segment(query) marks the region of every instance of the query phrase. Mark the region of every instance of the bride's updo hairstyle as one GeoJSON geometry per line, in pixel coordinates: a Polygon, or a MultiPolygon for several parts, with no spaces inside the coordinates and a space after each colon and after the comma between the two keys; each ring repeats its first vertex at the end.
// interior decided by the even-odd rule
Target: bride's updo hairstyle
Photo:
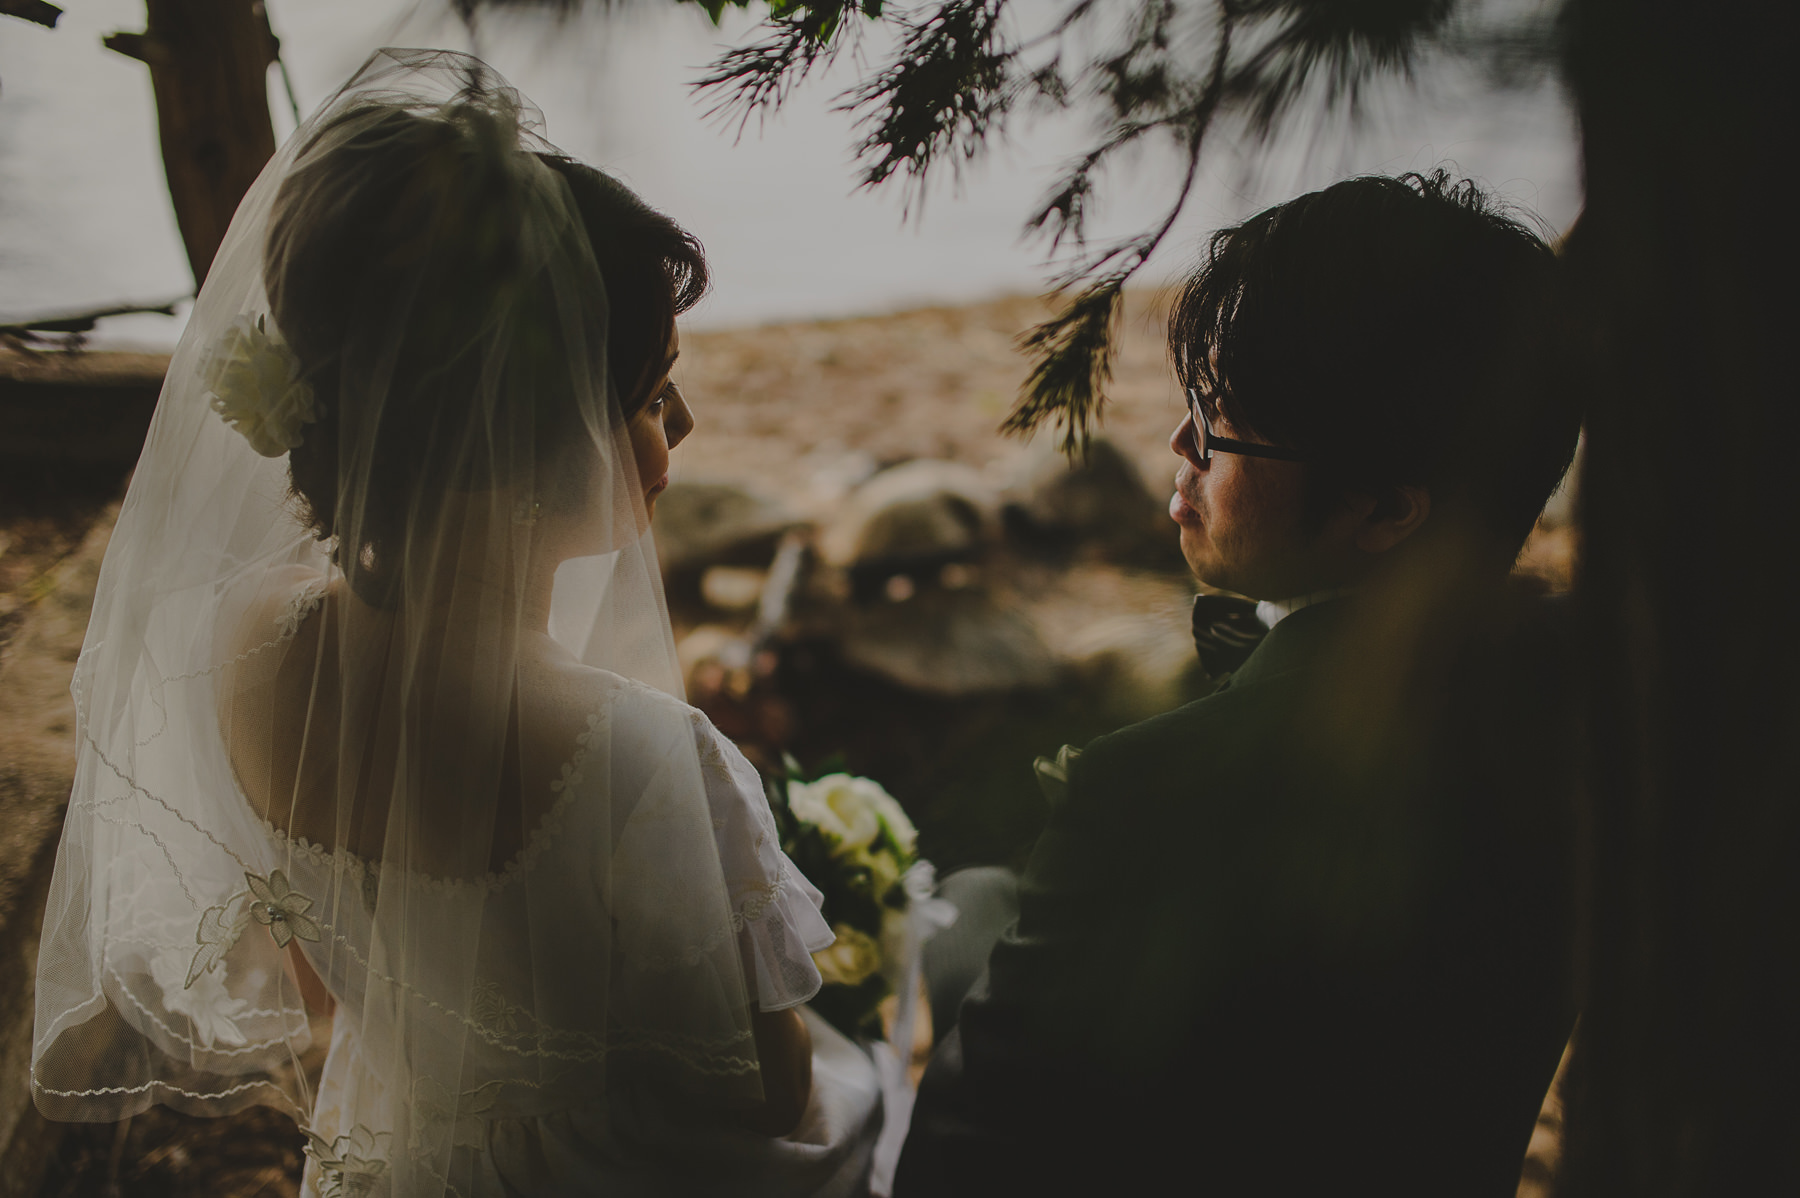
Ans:
{"type": "Polygon", "coordinates": [[[336,542],[334,557],[358,595],[378,606],[394,606],[420,513],[439,512],[454,494],[509,488],[535,509],[581,501],[583,446],[611,434],[650,400],[648,389],[663,367],[675,317],[695,304],[707,288],[708,270],[699,242],[611,177],[571,159],[521,148],[515,113],[489,93],[434,109],[375,104],[352,107],[320,127],[276,197],[265,248],[264,272],[272,313],[315,397],[319,414],[288,458],[293,491],[315,536],[336,542]]]}

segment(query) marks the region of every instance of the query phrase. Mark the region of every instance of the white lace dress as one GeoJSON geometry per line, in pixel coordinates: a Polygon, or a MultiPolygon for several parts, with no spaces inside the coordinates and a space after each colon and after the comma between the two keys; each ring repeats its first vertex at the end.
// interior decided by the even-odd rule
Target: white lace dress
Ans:
{"type": "MultiPolygon", "coordinates": [[[[604,673],[584,732],[554,787],[558,796],[522,852],[503,872],[474,880],[436,879],[367,865],[346,850],[325,851],[264,822],[274,853],[289,864],[287,882],[295,894],[361,893],[372,911],[380,888],[401,882],[419,891],[417,909],[442,912],[446,927],[467,927],[463,903],[482,903],[476,986],[465,1011],[432,1004],[471,1031],[465,1079],[487,1072],[480,1054],[490,1054],[497,1075],[519,1054],[599,1060],[604,1047],[569,1043],[566,1033],[536,1027],[526,994],[543,1010],[545,979],[518,977],[505,952],[510,929],[526,925],[525,910],[546,904],[566,914],[570,954],[581,954],[585,930],[606,926],[608,887],[629,885],[633,842],[628,815],[582,800],[609,773],[614,794],[632,790],[619,776],[657,768],[653,760],[596,760],[595,745],[653,745],[668,735],[690,735],[698,752],[713,838],[729,891],[748,993],[763,1011],[801,1006],[821,983],[810,955],[834,940],[819,911],[821,896],[782,855],[757,771],[702,713],[657,690],[604,673]]],[[[802,1006],[814,1045],[812,1100],[797,1130],[781,1140],[759,1136],[641,1094],[613,1093],[606,1103],[544,1111],[496,1109],[470,1118],[467,1092],[455,1127],[431,1126],[435,1082],[421,1078],[412,1097],[411,1136],[452,1135],[458,1178],[474,1178],[469,1195],[611,1194],[858,1195],[867,1193],[871,1154],[882,1123],[878,1072],[866,1053],[802,1006]]],[[[356,968],[333,968],[333,961],[377,961],[382,951],[366,910],[341,902],[323,942],[296,940],[337,1001],[332,1039],[311,1121],[317,1145],[335,1146],[324,1163],[309,1158],[303,1190],[309,1198],[386,1193],[384,1157],[422,1147],[397,1144],[349,1113],[386,1107],[385,1078],[365,1066],[356,968]]]]}

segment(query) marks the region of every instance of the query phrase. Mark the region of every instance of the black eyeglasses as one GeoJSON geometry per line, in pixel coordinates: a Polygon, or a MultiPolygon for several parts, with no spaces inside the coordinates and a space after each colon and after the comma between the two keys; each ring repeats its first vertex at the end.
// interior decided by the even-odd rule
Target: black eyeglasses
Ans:
{"type": "Polygon", "coordinates": [[[1186,390],[1193,431],[1192,436],[1201,463],[1209,463],[1214,452],[1292,461],[1308,461],[1310,456],[1299,450],[1218,436],[1212,429],[1200,399],[1200,391],[1190,386],[1186,390]]]}

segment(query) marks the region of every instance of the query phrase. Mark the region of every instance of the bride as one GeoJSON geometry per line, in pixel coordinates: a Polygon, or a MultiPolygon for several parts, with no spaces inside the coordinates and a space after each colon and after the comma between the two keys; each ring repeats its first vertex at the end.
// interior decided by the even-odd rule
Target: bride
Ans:
{"type": "Polygon", "coordinates": [[[75,683],[82,747],[40,949],[32,1082],[38,1106],[55,1119],[118,1119],[157,1103],[212,1116],[262,1102],[290,1112],[308,1136],[307,1195],[840,1194],[864,1191],[881,1106],[870,1060],[802,1006],[821,984],[810,955],[833,941],[813,890],[782,855],[755,770],[682,694],[648,526],[673,450],[694,424],[672,375],[676,318],[707,286],[699,243],[608,176],[559,155],[537,136],[538,116],[473,58],[383,50],[287,143],[242,203],[182,339],[109,549],[75,683]],[[330,1047],[315,1094],[298,1059],[310,1044],[308,1008],[331,1015],[330,1047]]]}

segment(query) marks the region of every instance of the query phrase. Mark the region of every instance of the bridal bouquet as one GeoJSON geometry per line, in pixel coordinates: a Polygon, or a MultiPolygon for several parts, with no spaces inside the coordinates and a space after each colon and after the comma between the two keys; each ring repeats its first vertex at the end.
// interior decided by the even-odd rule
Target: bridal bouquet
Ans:
{"type": "Polygon", "coordinates": [[[897,801],[874,780],[839,772],[806,780],[792,758],[787,759],[787,776],[770,787],[770,798],[786,854],[824,896],[823,912],[838,939],[813,956],[825,983],[812,1005],[815,1011],[851,1038],[878,1039],[883,1035],[880,1004],[901,987],[917,984],[915,964],[924,939],[953,916],[932,894],[935,879],[931,865],[916,855],[917,831],[897,801]]]}

